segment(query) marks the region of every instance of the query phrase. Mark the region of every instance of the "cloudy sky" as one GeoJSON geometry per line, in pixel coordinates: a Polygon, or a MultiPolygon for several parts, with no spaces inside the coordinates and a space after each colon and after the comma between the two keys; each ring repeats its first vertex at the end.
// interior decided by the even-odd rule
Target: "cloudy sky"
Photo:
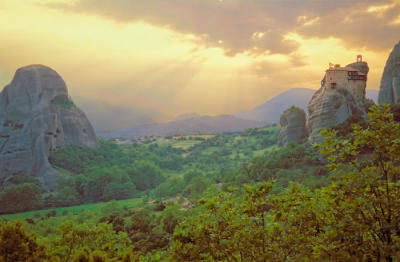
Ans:
{"type": "Polygon", "coordinates": [[[395,43],[400,41],[400,1],[354,0],[336,1],[309,0],[93,0],[0,0],[0,87],[9,83],[16,69],[27,64],[45,64],[59,72],[67,83],[72,97],[87,100],[122,106],[136,112],[146,112],[162,121],[180,114],[194,112],[213,115],[224,113],[231,113],[252,108],[288,89],[299,87],[319,89],[320,81],[329,62],[345,64],[355,61],[357,54],[362,54],[370,67],[368,88],[377,89],[386,59],[395,43]]]}

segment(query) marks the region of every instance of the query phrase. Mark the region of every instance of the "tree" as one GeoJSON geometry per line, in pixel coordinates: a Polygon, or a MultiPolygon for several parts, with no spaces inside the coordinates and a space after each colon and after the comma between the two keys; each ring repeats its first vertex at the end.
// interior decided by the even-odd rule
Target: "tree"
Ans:
{"type": "Polygon", "coordinates": [[[8,262],[21,261],[34,262],[47,261],[46,251],[45,247],[37,243],[35,235],[28,234],[23,227],[21,222],[12,223],[3,221],[0,225],[0,262],[8,262]]]}
{"type": "Polygon", "coordinates": [[[155,190],[155,195],[158,199],[162,199],[163,198],[177,195],[180,192],[185,188],[183,178],[179,177],[172,177],[167,180],[158,186],[155,190]]]}
{"type": "Polygon", "coordinates": [[[78,261],[86,261],[83,259],[88,259],[89,255],[95,252],[98,257],[102,257],[107,261],[111,260],[116,261],[128,251],[130,243],[129,239],[124,232],[115,233],[111,225],[103,223],[100,223],[95,226],[89,226],[85,224],[77,225],[71,222],[64,222],[57,230],[57,237],[49,243],[49,255],[53,258],[58,258],[62,261],[70,261],[74,258],[78,261]]]}
{"type": "Polygon", "coordinates": [[[163,248],[168,245],[168,240],[166,235],[161,232],[157,232],[156,228],[159,221],[156,221],[156,216],[148,211],[143,209],[144,210],[139,211],[132,216],[131,225],[128,229],[127,227],[129,237],[132,241],[134,250],[146,253],[153,250],[163,248]]]}
{"type": "Polygon", "coordinates": [[[331,224],[333,234],[326,236],[326,241],[330,241],[330,248],[326,247],[320,250],[322,256],[327,256],[328,253],[337,252],[341,247],[348,252],[342,258],[362,258],[366,260],[383,261],[394,261],[400,254],[400,186],[399,182],[400,174],[400,123],[395,122],[389,106],[380,107],[374,106],[369,114],[369,122],[366,129],[357,124],[352,126],[354,130],[348,139],[337,139],[335,131],[325,131],[326,139],[324,144],[320,146],[321,152],[326,154],[332,172],[339,173],[345,170],[345,174],[329,187],[321,191],[322,196],[328,199],[335,199],[336,203],[328,206],[328,212],[336,218],[336,222],[331,224]],[[333,239],[336,235],[339,239],[333,239]]]}
{"type": "Polygon", "coordinates": [[[79,203],[78,196],[78,195],[74,188],[69,186],[60,187],[59,185],[59,189],[57,193],[55,201],[57,206],[65,206],[77,204],[79,203]]]}
{"type": "Polygon", "coordinates": [[[112,182],[106,185],[104,189],[103,198],[103,200],[110,200],[114,199],[116,200],[132,198],[136,192],[136,188],[132,182],[129,181],[125,183],[112,182]]]}
{"type": "Polygon", "coordinates": [[[181,211],[181,206],[178,204],[171,204],[166,206],[166,207],[162,213],[162,223],[163,229],[166,233],[171,234],[172,234],[175,228],[178,223],[180,218],[182,215],[183,211],[181,211]]]}
{"type": "MultiPolygon", "coordinates": [[[[80,181],[79,186],[84,188],[84,192],[85,198],[90,201],[97,201],[101,200],[106,201],[113,199],[121,199],[128,198],[132,197],[136,190],[129,177],[127,172],[117,167],[112,167],[108,168],[97,168],[91,171],[87,176],[85,181],[80,181]]],[[[78,186],[78,182],[77,180],[74,186],[78,186]]]]}
{"type": "Polygon", "coordinates": [[[171,261],[256,261],[251,259],[251,255],[257,256],[261,247],[259,248],[251,244],[254,240],[258,242],[259,240],[251,235],[254,231],[252,230],[251,225],[257,218],[251,218],[243,211],[239,201],[235,201],[233,193],[225,193],[218,191],[217,196],[208,199],[199,201],[200,206],[198,212],[184,219],[175,230],[173,236],[169,252],[171,261]],[[247,247],[252,245],[252,249],[247,247]],[[246,255],[250,253],[250,257],[246,255]]]}
{"type": "Polygon", "coordinates": [[[213,183],[208,179],[202,176],[197,176],[192,179],[186,190],[186,194],[189,194],[191,198],[197,199],[207,188],[209,186],[213,183]]]}
{"type": "Polygon", "coordinates": [[[163,182],[165,179],[162,175],[161,169],[158,166],[151,162],[146,160],[143,160],[135,162],[135,169],[130,174],[132,182],[135,184],[137,189],[140,190],[144,190],[154,188],[163,182]]]}
{"type": "Polygon", "coordinates": [[[187,171],[186,171],[184,175],[184,183],[187,185],[191,182],[193,178],[197,177],[204,176],[204,174],[201,170],[197,169],[191,169],[187,171]]]}
{"type": "Polygon", "coordinates": [[[320,152],[326,155],[329,169],[334,178],[330,185],[313,191],[294,184],[280,194],[271,194],[272,184],[262,184],[254,186],[245,186],[245,195],[236,197],[233,193],[219,193],[218,197],[202,200],[194,215],[188,217],[175,229],[170,250],[170,260],[175,261],[357,261],[398,261],[400,253],[400,123],[394,122],[388,106],[371,108],[367,125],[363,127],[359,124],[353,125],[353,132],[345,138],[337,136],[337,131],[333,130],[324,131],[325,142],[319,146],[320,152]]]}
{"type": "Polygon", "coordinates": [[[0,193],[0,205],[2,209],[0,213],[13,213],[20,212],[37,209],[42,206],[42,198],[41,189],[37,185],[30,183],[24,183],[22,184],[10,186],[0,193]]]}

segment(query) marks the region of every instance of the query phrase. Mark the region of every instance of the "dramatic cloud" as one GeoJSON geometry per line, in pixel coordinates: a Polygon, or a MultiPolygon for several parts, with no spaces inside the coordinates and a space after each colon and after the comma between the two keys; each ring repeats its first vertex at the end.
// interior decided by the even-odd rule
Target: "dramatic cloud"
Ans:
{"type": "Polygon", "coordinates": [[[296,31],[306,36],[323,38],[334,37],[342,39],[347,46],[352,47],[364,47],[373,50],[386,50],[392,47],[394,43],[399,42],[400,30],[400,23],[396,22],[400,14],[400,3],[385,1],[369,1],[365,3],[356,3],[352,1],[352,5],[339,8],[334,11],[318,17],[318,21],[309,25],[305,24],[301,27],[296,28],[296,31]],[[378,5],[365,5],[369,2],[371,4],[380,4],[378,5]]]}
{"type": "Polygon", "coordinates": [[[82,106],[93,120],[98,130],[138,125],[152,121],[167,120],[184,113],[193,112],[212,115],[232,113],[252,108],[289,89],[299,87],[318,89],[325,70],[329,62],[347,64],[355,60],[357,54],[362,54],[369,65],[368,88],[378,89],[384,65],[391,48],[400,40],[400,12],[398,2],[369,0],[340,1],[310,0],[84,0],[23,0],[0,0],[0,88],[9,83],[16,69],[27,64],[45,64],[55,69],[66,80],[71,97],[81,97],[82,106]]]}
{"type": "Polygon", "coordinates": [[[285,0],[281,1],[217,0],[171,0],[167,1],[159,0],[80,0],[72,4],[53,4],[49,6],[71,11],[94,14],[109,18],[122,23],[145,22],[158,26],[166,27],[177,32],[194,35],[195,39],[206,46],[223,48],[228,55],[232,55],[245,52],[256,55],[271,54],[277,53],[288,54],[297,50],[299,44],[285,36],[289,33],[301,33],[308,37],[336,37],[342,39],[349,44],[383,50],[391,47],[400,33],[400,22],[392,23],[400,14],[399,5],[394,2],[370,0],[352,1],[337,0],[333,1],[291,1],[285,0]]]}

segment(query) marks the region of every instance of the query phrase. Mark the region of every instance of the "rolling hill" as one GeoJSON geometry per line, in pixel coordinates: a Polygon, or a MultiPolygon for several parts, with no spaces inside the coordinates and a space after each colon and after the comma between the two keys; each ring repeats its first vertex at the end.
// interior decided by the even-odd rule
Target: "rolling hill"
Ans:
{"type": "MultiPolygon", "coordinates": [[[[206,116],[194,113],[181,115],[169,122],[148,124],[114,131],[99,133],[103,138],[132,138],[144,136],[163,136],[179,134],[180,135],[203,134],[210,134],[240,132],[249,128],[261,127],[270,124],[279,124],[281,114],[285,110],[293,105],[303,109],[307,112],[307,107],[308,103],[315,92],[313,89],[299,88],[295,88],[284,92],[277,96],[252,109],[236,113],[232,115],[206,116]]],[[[367,90],[367,97],[373,99],[376,103],[378,95],[378,90],[367,90]]],[[[94,124],[96,127],[96,120],[94,124]]]]}

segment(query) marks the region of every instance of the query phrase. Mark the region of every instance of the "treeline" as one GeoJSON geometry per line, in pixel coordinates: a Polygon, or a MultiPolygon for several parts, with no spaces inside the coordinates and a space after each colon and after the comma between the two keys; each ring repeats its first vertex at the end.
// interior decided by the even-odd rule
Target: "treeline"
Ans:
{"type": "Polygon", "coordinates": [[[107,141],[100,139],[100,148],[96,149],[84,148],[73,146],[69,146],[52,153],[48,159],[53,166],[62,168],[75,174],[87,173],[95,170],[99,168],[108,168],[116,166],[122,169],[130,167],[134,161],[147,160],[153,163],[163,169],[179,170],[186,161],[182,158],[182,150],[166,145],[160,145],[155,143],[150,145],[144,145],[138,144],[123,146],[118,145],[109,139],[107,141]]]}

